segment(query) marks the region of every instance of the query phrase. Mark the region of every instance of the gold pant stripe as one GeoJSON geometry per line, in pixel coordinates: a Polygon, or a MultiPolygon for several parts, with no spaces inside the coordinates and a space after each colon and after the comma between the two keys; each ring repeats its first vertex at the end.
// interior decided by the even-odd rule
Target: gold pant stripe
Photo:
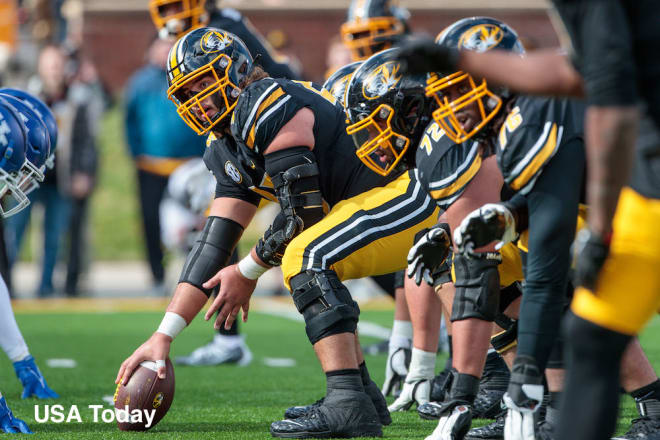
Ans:
{"type": "Polygon", "coordinates": [[[646,198],[629,188],[624,188],[620,196],[613,224],[613,234],[609,257],[602,269],[596,292],[592,292],[583,288],[577,289],[571,306],[574,313],[584,319],[611,330],[630,335],[637,334],[660,307],[660,200],[646,198]]]}

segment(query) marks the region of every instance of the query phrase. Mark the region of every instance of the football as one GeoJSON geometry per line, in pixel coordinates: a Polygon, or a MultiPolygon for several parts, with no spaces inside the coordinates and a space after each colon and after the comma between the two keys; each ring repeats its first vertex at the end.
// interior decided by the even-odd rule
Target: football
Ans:
{"type": "Polygon", "coordinates": [[[120,430],[125,431],[145,431],[156,425],[165,415],[169,409],[174,397],[175,382],[173,365],[168,357],[166,361],[166,379],[158,379],[155,361],[144,361],[137,367],[126,385],[119,384],[114,395],[114,401],[117,423],[120,430]]]}

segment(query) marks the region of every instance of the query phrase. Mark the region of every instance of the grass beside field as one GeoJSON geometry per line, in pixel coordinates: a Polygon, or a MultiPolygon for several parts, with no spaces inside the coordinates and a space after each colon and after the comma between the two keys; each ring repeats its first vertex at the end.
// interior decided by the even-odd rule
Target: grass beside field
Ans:
{"type": "MultiPolygon", "coordinates": [[[[49,383],[62,397],[56,401],[20,400],[21,387],[6,356],[0,360],[1,389],[16,416],[26,421],[39,439],[124,439],[133,438],[202,439],[271,439],[268,431],[270,423],[281,418],[285,408],[295,404],[312,403],[325,392],[325,381],[306,337],[302,323],[270,315],[251,313],[249,322],[242,327],[255,358],[249,366],[243,368],[230,366],[189,368],[176,367],[176,396],[168,414],[157,426],[147,433],[120,433],[114,424],[92,423],[92,411],[86,406],[103,404],[102,397],[113,394],[115,375],[120,362],[147,338],[160,321],[162,312],[147,313],[80,313],[18,314],[17,319],[30,348],[49,383]],[[78,406],[84,423],[35,423],[34,404],[62,404],[66,411],[74,404],[78,406]],[[73,369],[57,369],[46,366],[46,360],[52,358],[74,358],[78,365],[73,369]],[[290,368],[267,367],[262,361],[265,357],[294,359],[297,366],[290,368]]],[[[424,438],[435,428],[435,422],[421,420],[414,411],[393,414],[393,424],[383,430],[385,438],[396,439],[424,438]]],[[[210,325],[199,318],[178,337],[172,351],[173,356],[185,354],[211,338],[210,325]]],[[[641,339],[656,367],[660,367],[660,347],[652,345],[660,337],[660,320],[655,319],[641,339]]],[[[385,356],[368,356],[367,360],[372,376],[377,383],[383,383],[385,356]]],[[[360,318],[387,326],[391,325],[391,311],[364,311],[360,318]]],[[[623,432],[636,413],[631,399],[626,396],[618,430],[623,432]]],[[[438,357],[438,368],[444,363],[445,355],[438,357]]],[[[474,426],[487,423],[478,419],[474,426]]],[[[376,342],[365,337],[363,343],[376,342]]]]}

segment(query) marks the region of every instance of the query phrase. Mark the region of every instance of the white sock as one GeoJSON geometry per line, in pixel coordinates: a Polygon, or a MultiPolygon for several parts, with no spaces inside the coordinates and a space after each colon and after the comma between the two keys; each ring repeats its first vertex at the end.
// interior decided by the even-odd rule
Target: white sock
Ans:
{"type": "Polygon", "coordinates": [[[428,352],[412,347],[412,354],[408,373],[406,378],[406,382],[412,382],[425,379],[431,380],[434,377],[435,365],[437,353],[433,352],[428,352]]]}
{"type": "Polygon", "coordinates": [[[5,283],[0,275],[0,346],[12,362],[20,361],[29,356],[29,350],[19,329],[15,319],[9,296],[9,292],[5,283]]]}
{"type": "Polygon", "coordinates": [[[413,330],[411,321],[394,320],[394,321],[390,338],[389,345],[390,348],[410,348],[412,344],[413,330]]]}
{"type": "Polygon", "coordinates": [[[241,335],[225,335],[217,333],[214,337],[214,342],[221,344],[229,348],[233,348],[233,347],[241,345],[243,343],[243,339],[241,335]]]}

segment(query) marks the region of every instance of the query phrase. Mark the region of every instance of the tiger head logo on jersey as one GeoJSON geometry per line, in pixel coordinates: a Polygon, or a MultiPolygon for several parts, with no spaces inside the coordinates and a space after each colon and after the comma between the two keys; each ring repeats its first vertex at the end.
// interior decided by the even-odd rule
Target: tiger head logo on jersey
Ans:
{"type": "Polygon", "coordinates": [[[379,66],[366,77],[363,83],[363,94],[366,99],[375,99],[384,95],[391,89],[397,85],[401,79],[400,68],[400,64],[394,61],[390,61],[379,66]]]}
{"type": "Polygon", "coordinates": [[[348,10],[347,21],[341,25],[340,31],[344,45],[350,50],[353,61],[364,60],[381,51],[392,47],[395,40],[398,36],[407,33],[407,21],[410,15],[408,11],[403,8],[392,4],[393,0],[352,0],[348,10]]]}
{"type": "MultiPolygon", "coordinates": [[[[434,100],[437,107],[433,112],[433,118],[453,142],[461,143],[480,133],[487,133],[484,129],[502,107],[502,99],[509,96],[508,90],[501,88],[488,88],[485,79],[478,80],[461,70],[448,75],[444,73],[430,73],[427,78],[426,95],[434,100]]],[[[453,49],[478,51],[482,52],[497,48],[523,54],[524,50],[515,31],[503,22],[489,17],[472,17],[459,20],[442,31],[436,39],[436,43],[453,49]]]]}
{"type": "Polygon", "coordinates": [[[249,74],[253,62],[252,57],[244,43],[236,36],[228,32],[215,28],[201,28],[188,33],[174,44],[169,53],[167,62],[168,98],[176,105],[179,116],[199,135],[207,134],[211,129],[219,129],[228,124],[239,95],[241,81],[249,74]]]}
{"type": "Polygon", "coordinates": [[[347,133],[353,137],[356,148],[356,154],[367,167],[381,175],[387,175],[393,171],[404,158],[411,142],[416,142],[421,132],[429,121],[429,108],[430,100],[425,96],[424,83],[425,76],[400,75],[400,64],[394,61],[398,49],[388,49],[373,56],[367,60],[353,73],[345,94],[345,108],[348,118],[347,133]]]}

